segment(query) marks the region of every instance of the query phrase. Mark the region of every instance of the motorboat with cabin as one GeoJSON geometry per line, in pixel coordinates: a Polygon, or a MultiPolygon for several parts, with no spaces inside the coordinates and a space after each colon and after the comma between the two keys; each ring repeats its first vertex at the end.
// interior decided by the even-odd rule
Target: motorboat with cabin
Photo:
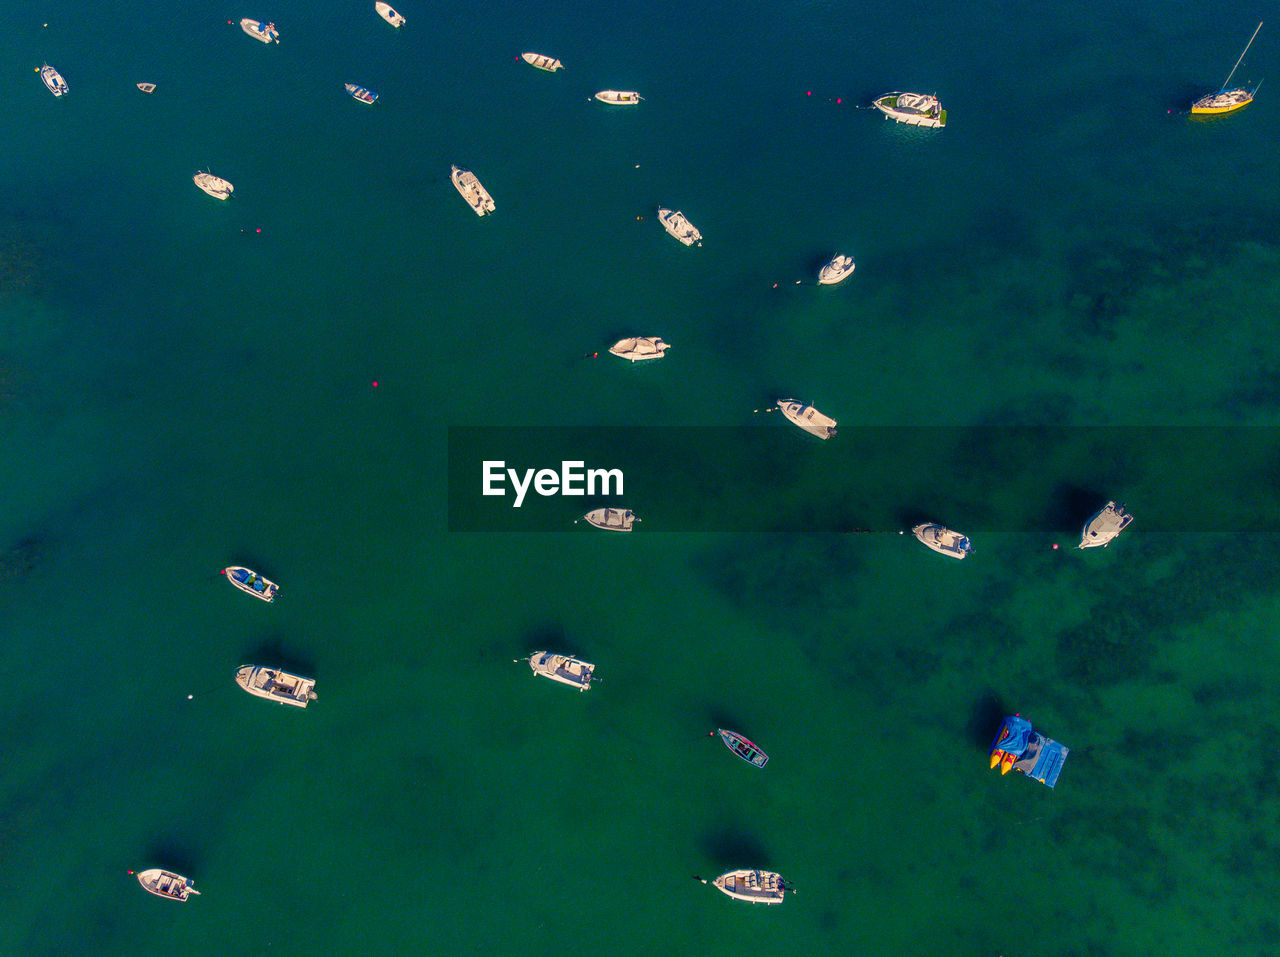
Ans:
{"type": "Polygon", "coordinates": [[[521,58],[528,64],[540,70],[548,72],[555,72],[564,68],[562,63],[557,59],[545,55],[529,52],[521,53],[521,58]]]}
{"type": "Polygon", "coordinates": [[[635,337],[620,340],[607,350],[612,354],[633,362],[662,358],[670,345],[658,337],[635,337]]]}
{"type": "Polygon", "coordinates": [[[371,105],[377,100],[378,94],[374,93],[366,88],[347,82],[344,86],[348,94],[360,102],[371,105]]]}
{"type": "Polygon", "coordinates": [[[635,105],[643,99],[634,91],[625,91],[603,90],[594,94],[594,98],[599,101],[612,105],[635,105]]]}
{"type": "Polygon", "coordinates": [[[379,16],[394,27],[399,28],[405,24],[406,20],[403,16],[398,13],[387,3],[382,0],[377,0],[374,5],[375,9],[379,16]]]}
{"type": "Polygon", "coordinates": [[[777,406],[787,419],[804,430],[825,440],[835,436],[837,429],[837,422],[814,408],[797,400],[788,398],[777,400],[777,406]]]}
{"type": "Polygon", "coordinates": [[[234,188],[230,182],[214,175],[209,172],[198,172],[193,178],[194,183],[204,192],[220,200],[226,200],[232,193],[234,188]]]}
{"type": "Polygon", "coordinates": [[[1132,522],[1133,516],[1126,512],[1123,505],[1118,506],[1114,501],[1109,501],[1084,524],[1079,548],[1106,547],[1132,522]]]}
{"type": "Polygon", "coordinates": [[[888,118],[909,125],[931,128],[943,128],[946,123],[946,110],[942,108],[939,99],[933,95],[904,92],[893,92],[876,99],[873,104],[888,118]]]}
{"type": "Polygon", "coordinates": [[[191,879],[163,869],[156,868],[142,871],[136,875],[141,886],[150,893],[163,898],[180,901],[185,901],[192,895],[200,896],[200,892],[194,889],[191,879]]]}
{"type": "Polygon", "coordinates": [[[755,869],[740,869],[724,873],[710,882],[699,878],[704,883],[710,883],[723,893],[734,899],[753,903],[774,904],[781,903],[788,888],[780,874],[774,872],[755,869]]]}
{"type": "Polygon", "coordinates": [[[240,566],[232,566],[222,570],[229,582],[241,591],[267,602],[273,602],[278,591],[278,585],[266,579],[250,569],[240,566]]]}
{"type": "Polygon", "coordinates": [[[689,221],[682,212],[664,208],[659,208],[657,216],[659,221],[670,235],[686,246],[702,245],[702,234],[689,221]]]}
{"type": "Polygon", "coordinates": [[[246,34],[264,43],[279,43],[279,35],[274,24],[246,18],[240,21],[241,28],[246,34]]]}
{"type": "Polygon", "coordinates": [[[478,216],[483,216],[493,212],[497,207],[491,196],[472,172],[453,165],[451,169],[451,180],[459,192],[478,216]]]}
{"type": "Polygon", "coordinates": [[[236,683],[244,690],[252,695],[283,704],[306,708],[309,702],[318,698],[314,690],[315,680],[302,677],[264,666],[246,665],[238,669],[235,676],[236,683]]]}
{"type": "Polygon", "coordinates": [[[65,80],[56,69],[48,64],[44,64],[39,71],[41,79],[49,91],[56,97],[60,97],[69,92],[69,87],[65,80]]]}
{"type": "Polygon", "coordinates": [[[542,651],[530,655],[529,664],[535,676],[541,676],[576,688],[581,691],[588,691],[593,675],[595,666],[574,657],[542,651]]]}
{"type": "Polygon", "coordinates": [[[949,529],[939,524],[926,523],[915,526],[912,530],[913,535],[928,548],[940,554],[963,560],[972,550],[972,546],[968,538],[960,533],[949,529]]]}
{"type": "Polygon", "coordinates": [[[591,525],[599,529],[626,532],[631,531],[634,523],[639,520],[630,509],[605,507],[589,511],[583,518],[591,525]]]}
{"type": "Polygon", "coordinates": [[[737,732],[724,729],[717,729],[717,733],[728,749],[748,763],[758,768],[764,768],[769,759],[762,749],[737,732]]]}
{"type": "Polygon", "coordinates": [[[851,257],[838,254],[820,270],[818,280],[819,284],[832,285],[839,283],[852,274],[855,268],[855,260],[851,257]]]}

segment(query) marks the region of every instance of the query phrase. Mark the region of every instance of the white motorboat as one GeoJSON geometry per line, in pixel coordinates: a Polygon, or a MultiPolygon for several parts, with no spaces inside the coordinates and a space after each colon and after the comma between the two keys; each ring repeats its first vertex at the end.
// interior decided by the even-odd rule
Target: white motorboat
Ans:
{"type": "Polygon", "coordinates": [[[378,98],[378,94],[356,84],[346,83],[344,86],[348,94],[357,100],[368,105],[373,105],[378,98]]]}
{"type": "Polygon", "coordinates": [[[594,95],[596,99],[602,102],[613,105],[635,105],[643,99],[634,91],[626,91],[604,90],[598,92],[594,95]]]}
{"type": "Polygon", "coordinates": [[[375,9],[379,16],[394,27],[399,28],[403,26],[406,20],[403,16],[398,13],[387,3],[382,0],[378,0],[374,5],[375,9]]]}
{"type": "Polygon", "coordinates": [[[702,235],[681,212],[659,207],[657,216],[660,222],[668,233],[686,246],[702,245],[702,235]]]}
{"type": "Polygon", "coordinates": [[[451,169],[451,180],[459,192],[479,217],[493,212],[496,207],[494,200],[472,172],[453,165],[451,169]]]}
{"type": "Polygon", "coordinates": [[[231,183],[208,172],[199,172],[193,176],[194,183],[204,192],[220,200],[226,200],[232,193],[234,188],[231,183]]]}
{"type": "Polygon", "coordinates": [[[1114,501],[1110,501],[1086,523],[1082,531],[1082,538],[1078,548],[1106,547],[1132,522],[1133,516],[1125,512],[1123,505],[1117,506],[1114,501]]]}
{"type": "Polygon", "coordinates": [[[527,63],[535,68],[549,72],[554,72],[564,68],[562,63],[557,59],[545,55],[529,52],[521,53],[521,58],[527,63]]]}
{"type": "Polygon", "coordinates": [[[958,559],[964,559],[972,550],[972,546],[968,538],[939,524],[927,523],[914,526],[912,532],[918,540],[937,553],[958,559]]]}
{"type": "Polygon", "coordinates": [[[39,71],[42,81],[49,91],[56,97],[60,97],[69,91],[69,86],[57,70],[48,64],[44,64],[39,71]]]}
{"type": "Polygon", "coordinates": [[[633,362],[643,360],[660,359],[671,346],[659,337],[637,337],[621,339],[608,350],[611,354],[627,359],[633,362]]]}
{"type": "Polygon", "coordinates": [[[887,117],[904,124],[931,128],[943,128],[946,122],[946,110],[942,108],[937,96],[904,92],[893,92],[876,99],[873,104],[887,117]]]}
{"type": "Polygon", "coordinates": [[[314,690],[315,680],[304,678],[264,666],[244,665],[237,670],[235,678],[237,684],[245,691],[255,696],[285,704],[303,708],[318,697],[314,690]]]}
{"type": "Polygon", "coordinates": [[[232,566],[222,570],[229,582],[238,589],[257,598],[267,602],[273,602],[279,589],[277,584],[242,566],[232,566]]]}
{"type": "Polygon", "coordinates": [[[279,35],[274,24],[246,18],[240,21],[240,26],[246,34],[264,43],[279,43],[279,35]]]}
{"type": "Polygon", "coordinates": [[[825,440],[835,436],[837,429],[837,422],[814,408],[794,399],[780,399],[776,405],[787,419],[806,431],[825,440]]]}
{"type": "Polygon", "coordinates": [[[575,687],[582,691],[588,690],[592,679],[595,666],[573,657],[543,651],[534,653],[528,660],[533,673],[557,682],[575,687]]]}
{"type": "Polygon", "coordinates": [[[820,270],[818,280],[819,284],[833,285],[839,283],[852,274],[855,268],[855,260],[851,257],[838,254],[820,270]]]}
{"type": "Polygon", "coordinates": [[[156,868],[142,871],[136,875],[140,885],[150,893],[167,899],[185,901],[192,895],[200,896],[200,892],[195,890],[190,879],[175,873],[156,868]]]}
{"type": "Polygon", "coordinates": [[[711,882],[698,878],[704,884],[709,883],[733,899],[755,903],[774,904],[781,903],[788,888],[779,873],[754,869],[739,869],[722,874],[711,882]]]}
{"type": "Polygon", "coordinates": [[[136,83],[137,88],[142,92],[149,94],[154,92],[156,88],[156,84],[143,82],[143,83],[136,83]]]}
{"type": "Polygon", "coordinates": [[[631,531],[634,523],[639,520],[630,509],[623,509],[607,507],[589,511],[583,518],[593,526],[600,529],[627,532],[631,531]]]}

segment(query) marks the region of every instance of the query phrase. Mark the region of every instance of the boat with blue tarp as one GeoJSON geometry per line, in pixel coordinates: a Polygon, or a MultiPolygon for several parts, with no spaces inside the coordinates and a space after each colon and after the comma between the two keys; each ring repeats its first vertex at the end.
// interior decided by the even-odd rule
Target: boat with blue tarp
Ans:
{"type": "Polygon", "coordinates": [[[266,579],[250,569],[239,566],[224,568],[223,573],[236,588],[267,602],[274,602],[278,588],[277,584],[266,579]]]}
{"type": "Polygon", "coordinates": [[[992,745],[990,754],[992,770],[998,765],[1003,775],[1010,770],[1016,770],[1051,788],[1055,785],[1069,752],[1069,748],[1034,731],[1030,720],[1017,714],[1004,718],[992,745]]]}

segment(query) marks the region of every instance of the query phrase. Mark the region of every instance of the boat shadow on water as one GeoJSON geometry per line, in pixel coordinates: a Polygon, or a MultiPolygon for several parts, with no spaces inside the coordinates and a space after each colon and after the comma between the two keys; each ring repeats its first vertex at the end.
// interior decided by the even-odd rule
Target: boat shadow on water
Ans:
{"type": "Polygon", "coordinates": [[[185,875],[191,875],[200,870],[200,864],[203,855],[193,850],[193,840],[183,834],[175,832],[158,836],[147,841],[142,850],[138,865],[139,870],[148,867],[157,867],[185,875]]]}
{"type": "Polygon", "coordinates": [[[1014,713],[993,689],[987,689],[972,703],[965,731],[965,738],[974,749],[984,754],[989,753],[992,740],[1005,716],[1014,713]]]}
{"type": "Polygon", "coordinates": [[[719,829],[703,835],[699,842],[703,851],[716,865],[727,869],[746,866],[771,869],[772,863],[765,849],[755,837],[733,829],[719,829]]]}
{"type": "Polygon", "coordinates": [[[1081,530],[1090,517],[1097,513],[1102,504],[1108,501],[1107,492],[1096,489],[1086,488],[1070,484],[1060,484],[1053,491],[1046,506],[1043,518],[1045,523],[1044,527],[1050,530],[1079,537],[1081,530]]]}
{"type": "Polygon", "coordinates": [[[315,660],[310,656],[297,653],[292,646],[279,637],[273,635],[260,640],[253,644],[247,644],[242,648],[241,663],[250,663],[282,670],[288,673],[314,677],[316,673],[315,660]]]}

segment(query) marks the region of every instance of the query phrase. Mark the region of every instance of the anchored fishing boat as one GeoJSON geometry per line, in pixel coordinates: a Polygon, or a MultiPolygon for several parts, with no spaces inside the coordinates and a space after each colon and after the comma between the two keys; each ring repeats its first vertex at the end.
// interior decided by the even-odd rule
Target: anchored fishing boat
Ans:
{"type": "Polygon", "coordinates": [[[936,96],[932,95],[903,92],[893,92],[876,99],[873,104],[887,117],[904,124],[931,128],[941,128],[945,126],[947,115],[936,96]]]}
{"type": "Polygon", "coordinates": [[[237,670],[235,678],[237,684],[244,690],[252,695],[285,704],[306,708],[309,702],[318,698],[314,690],[315,680],[306,678],[263,666],[245,665],[237,670]]]}
{"type": "Polygon", "coordinates": [[[267,602],[273,602],[278,590],[278,586],[249,569],[241,566],[233,566],[222,570],[228,580],[238,589],[267,602]]]}
{"type": "Polygon", "coordinates": [[[398,13],[387,3],[382,0],[378,0],[375,4],[375,12],[387,22],[394,27],[399,28],[403,26],[406,20],[403,16],[398,13]]]}
{"type": "Polygon", "coordinates": [[[1255,85],[1252,90],[1242,88],[1228,89],[1231,80],[1264,23],[1260,22],[1219,91],[1203,96],[1192,103],[1191,114],[1220,114],[1234,111],[1248,105],[1253,99],[1260,84],[1255,85]]]}
{"type": "Polygon", "coordinates": [[[556,682],[576,687],[581,691],[588,691],[593,675],[595,666],[574,657],[542,651],[535,653],[528,659],[531,669],[536,676],[541,676],[556,682]]]}
{"type": "Polygon", "coordinates": [[[593,526],[600,529],[627,532],[631,531],[634,523],[640,520],[628,509],[623,509],[606,507],[589,511],[583,516],[586,521],[593,526]]]}
{"type": "Polygon", "coordinates": [[[49,91],[57,98],[69,92],[69,86],[57,70],[48,64],[44,64],[39,71],[42,81],[49,91]]]}
{"type": "Polygon", "coordinates": [[[745,761],[758,768],[764,768],[769,759],[763,750],[742,735],[725,729],[718,729],[713,733],[718,734],[727,748],[745,761]]]}
{"type": "Polygon", "coordinates": [[[818,283],[832,285],[839,283],[852,274],[855,268],[854,258],[844,255],[837,255],[819,271],[818,283]]]}
{"type": "Polygon", "coordinates": [[[1132,522],[1133,516],[1125,511],[1123,505],[1117,506],[1114,501],[1109,501],[1101,510],[1093,515],[1083,528],[1079,548],[1106,547],[1132,522]]]}
{"type": "Polygon", "coordinates": [[[347,82],[344,86],[346,90],[352,97],[361,102],[366,104],[371,105],[377,100],[378,94],[372,92],[366,88],[347,82]]]}
{"type": "Polygon", "coordinates": [[[814,408],[799,401],[790,398],[778,400],[777,405],[787,419],[804,430],[825,440],[835,436],[837,429],[837,422],[814,408]]]}
{"type": "Polygon", "coordinates": [[[628,359],[632,362],[662,358],[670,345],[658,337],[635,337],[620,340],[607,350],[613,355],[628,359]]]}
{"type": "Polygon", "coordinates": [[[245,18],[240,21],[240,26],[246,34],[264,43],[279,43],[279,35],[274,24],[245,18]]]}
{"type": "Polygon", "coordinates": [[[540,54],[529,52],[521,53],[521,58],[528,64],[538,69],[550,72],[554,72],[564,68],[562,63],[557,59],[540,54]]]}
{"type": "Polygon", "coordinates": [[[753,869],[740,869],[724,873],[710,882],[698,877],[702,883],[714,886],[723,893],[734,899],[754,903],[774,904],[781,903],[788,888],[785,882],[778,873],[753,869]]]}
{"type": "Polygon", "coordinates": [[[152,83],[144,83],[136,83],[137,88],[142,92],[149,94],[154,92],[156,88],[156,84],[152,83]]]}
{"type": "Polygon", "coordinates": [[[167,899],[185,901],[192,895],[200,896],[200,892],[195,890],[190,879],[178,874],[157,868],[145,870],[136,875],[140,885],[150,893],[167,899]]]}
{"type": "Polygon", "coordinates": [[[226,200],[232,193],[234,188],[230,182],[214,175],[209,172],[199,172],[193,176],[193,182],[204,192],[220,200],[226,200]]]}
{"type": "Polygon", "coordinates": [[[595,99],[608,104],[615,105],[635,105],[643,99],[634,91],[626,91],[604,90],[598,92],[594,95],[595,99]]]}
{"type": "Polygon", "coordinates": [[[925,523],[914,527],[911,532],[918,540],[937,553],[958,559],[964,559],[972,550],[972,546],[968,538],[939,524],[925,523]]]}
{"type": "Polygon", "coordinates": [[[451,169],[451,180],[459,192],[478,216],[483,216],[493,212],[497,208],[494,200],[472,172],[453,165],[451,169]]]}
{"type": "Polygon", "coordinates": [[[667,232],[673,237],[686,246],[702,245],[702,234],[689,221],[682,212],[659,207],[657,215],[659,221],[667,232]]]}

